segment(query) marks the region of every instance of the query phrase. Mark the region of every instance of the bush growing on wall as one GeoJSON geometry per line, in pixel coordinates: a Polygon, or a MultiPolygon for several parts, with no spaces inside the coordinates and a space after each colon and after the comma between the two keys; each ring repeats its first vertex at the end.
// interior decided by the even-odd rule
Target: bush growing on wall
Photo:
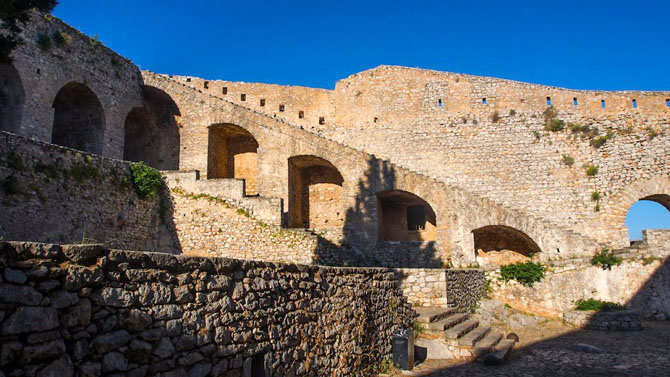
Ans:
{"type": "Polygon", "coordinates": [[[133,163],[130,167],[134,186],[138,195],[142,199],[148,199],[157,195],[163,182],[162,177],[159,171],[148,166],[141,162],[137,163],[133,163]]]}
{"type": "Polygon", "coordinates": [[[613,251],[608,249],[604,249],[594,255],[591,260],[592,265],[600,267],[604,270],[611,270],[612,266],[620,265],[624,261],[619,257],[614,255],[613,251]]]}
{"type": "Polygon", "coordinates": [[[544,276],[545,268],[541,263],[536,263],[529,261],[525,262],[519,262],[501,266],[501,276],[504,281],[515,280],[524,285],[530,287],[532,287],[535,282],[541,281],[544,276]]]}
{"type": "Polygon", "coordinates": [[[587,300],[581,299],[576,301],[575,306],[576,310],[583,311],[590,311],[590,310],[607,312],[612,311],[624,310],[625,309],[621,304],[605,301],[603,301],[592,298],[587,300]]]}

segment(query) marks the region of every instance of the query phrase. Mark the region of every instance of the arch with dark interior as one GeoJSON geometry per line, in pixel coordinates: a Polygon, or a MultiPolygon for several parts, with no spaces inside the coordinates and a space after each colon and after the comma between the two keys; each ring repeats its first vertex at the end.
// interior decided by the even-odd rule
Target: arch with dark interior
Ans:
{"type": "Polygon", "coordinates": [[[0,130],[15,133],[19,133],[21,124],[22,110],[25,98],[25,94],[20,76],[18,72],[12,64],[0,64],[0,130]]]}
{"type": "Polygon", "coordinates": [[[531,237],[519,230],[508,226],[498,225],[489,225],[473,230],[475,252],[483,251],[484,252],[509,250],[523,255],[528,257],[541,251],[539,247],[531,237]]]}
{"type": "Polygon", "coordinates": [[[95,93],[84,84],[72,82],[62,87],[56,96],[53,103],[54,113],[54,121],[52,131],[52,143],[94,154],[102,154],[104,141],[105,116],[102,105],[95,93]]]}
{"type": "Polygon", "coordinates": [[[432,208],[425,200],[414,194],[409,192],[398,190],[381,191],[376,194],[377,200],[378,232],[379,240],[384,241],[437,241],[436,215],[432,208]]]}
{"type": "Polygon", "coordinates": [[[344,222],[343,193],[343,184],[344,180],[338,169],[330,162],[320,157],[309,155],[302,155],[289,158],[288,163],[289,182],[288,205],[288,227],[317,229],[340,228],[344,222]]]}
{"type": "Polygon", "coordinates": [[[180,134],[179,121],[180,111],[173,99],[165,92],[157,88],[149,86],[142,86],[144,107],[132,109],[126,117],[125,126],[124,160],[135,161],[143,161],[148,165],[160,170],[179,170],[180,134]]]}
{"type": "Polygon", "coordinates": [[[633,242],[642,240],[642,230],[653,229],[670,229],[670,195],[664,194],[656,194],[641,198],[629,208],[625,220],[625,224],[628,228],[630,241],[633,242]]]}
{"type": "Polygon", "coordinates": [[[258,153],[259,144],[252,134],[243,128],[232,124],[216,124],[209,127],[208,136],[208,152],[207,179],[230,178],[245,179],[245,195],[257,195],[258,191],[257,187],[258,153]]]}

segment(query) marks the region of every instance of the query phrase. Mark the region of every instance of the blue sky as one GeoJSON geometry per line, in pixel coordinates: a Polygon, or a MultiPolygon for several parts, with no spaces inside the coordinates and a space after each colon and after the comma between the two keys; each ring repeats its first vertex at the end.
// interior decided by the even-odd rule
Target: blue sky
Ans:
{"type": "MultiPolygon", "coordinates": [[[[130,59],[142,68],[161,73],[190,75],[213,79],[333,88],[336,81],[354,73],[383,64],[392,64],[496,77],[578,89],[631,90],[670,90],[670,33],[667,28],[670,6],[669,0],[645,1],[499,1],[395,1],[328,1],[188,0],[61,0],[54,14],[88,35],[98,35],[104,44],[130,59]]],[[[648,227],[670,227],[670,214],[643,205],[642,218],[654,223],[648,227]]]]}

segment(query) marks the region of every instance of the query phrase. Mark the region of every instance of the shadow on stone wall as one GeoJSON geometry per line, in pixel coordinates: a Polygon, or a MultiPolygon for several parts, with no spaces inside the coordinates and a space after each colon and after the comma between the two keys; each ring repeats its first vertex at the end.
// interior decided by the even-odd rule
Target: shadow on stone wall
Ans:
{"type": "MultiPolygon", "coordinates": [[[[395,168],[386,161],[380,160],[372,156],[368,160],[366,169],[362,178],[358,180],[354,207],[347,208],[343,226],[344,235],[339,249],[341,254],[340,265],[345,265],[415,268],[440,268],[442,263],[435,241],[424,242],[412,241],[403,242],[395,241],[383,241],[379,239],[377,198],[375,194],[381,191],[394,190],[398,189],[395,168]]],[[[333,249],[339,247],[320,237],[315,260],[327,259],[333,249]]]]}
{"type": "MultiPolygon", "coordinates": [[[[570,330],[556,331],[560,335],[542,338],[515,349],[506,361],[490,356],[484,356],[480,360],[440,367],[438,362],[430,361],[423,365],[419,364],[415,370],[415,376],[470,376],[474,375],[501,376],[523,375],[528,376],[589,376],[593,375],[622,376],[635,376],[666,375],[670,367],[670,358],[666,355],[670,337],[670,292],[670,257],[666,257],[661,264],[632,298],[625,304],[626,310],[617,312],[603,312],[595,315],[585,316],[586,321],[570,330]],[[657,320],[643,322],[641,331],[634,321],[641,321],[645,318],[657,320]]],[[[523,343],[525,329],[518,331],[523,343]]],[[[543,334],[547,330],[539,329],[543,334]]]]}

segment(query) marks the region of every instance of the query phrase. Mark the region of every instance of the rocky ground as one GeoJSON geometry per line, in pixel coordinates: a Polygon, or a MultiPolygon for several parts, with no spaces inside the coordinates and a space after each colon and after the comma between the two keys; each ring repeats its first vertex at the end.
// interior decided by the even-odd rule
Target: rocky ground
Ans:
{"type": "Polygon", "coordinates": [[[555,321],[537,321],[535,324],[515,331],[521,339],[510,359],[506,364],[499,366],[486,366],[480,362],[456,364],[452,362],[432,360],[419,365],[411,372],[403,375],[436,377],[447,376],[609,376],[670,376],[670,321],[644,322],[644,330],[627,332],[608,332],[576,329],[555,321]]]}

